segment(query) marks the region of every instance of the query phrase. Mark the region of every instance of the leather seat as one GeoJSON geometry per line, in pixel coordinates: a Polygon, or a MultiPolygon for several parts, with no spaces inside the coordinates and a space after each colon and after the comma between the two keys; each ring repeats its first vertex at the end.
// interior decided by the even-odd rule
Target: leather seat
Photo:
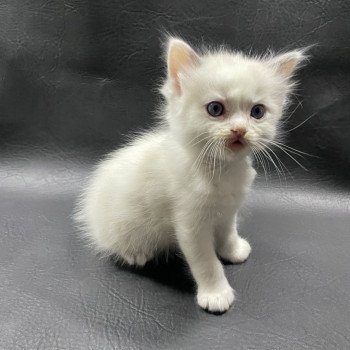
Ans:
{"type": "Polygon", "coordinates": [[[350,349],[350,237],[349,174],[350,170],[349,67],[350,42],[349,7],[347,1],[320,3],[286,1],[276,4],[263,1],[227,2],[194,1],[180,4],[158,1],[142,2],[95,1],[91,0],[35,2],[8,2],[0,7],[0,73],[1,77],[0,98],[0,349],[339,349],[350,349]],[[299,72],[300,87],[287,116],[296,110],[286,123],[286,144],[315,156],[295,157],[308,171],[304,170],[283,152],[276,152],[289,170],[279,177],[271,166],[266,178],[262,166],[258,168],[259,176],[241,212],[240,231],[252,243],[252,256],[243,265],[225,265],[225,271],[237,295],[234,307],[221,316],[203,312],[195,303],[195,287],[184,261],[177,255],[147,264],[144,269],[133,269],[94,255],[73,226],[71,215],[77,197],[96,161],[123,142],[124,135],[135,129],[149,127],[154,121],[152,113],[159,98],[154,91],[164,71],[161,51],[159,27],[180,34],[193,43],[227,44],[236,49],[261,53],[271,47],[277,50],[317,44],[310,50],[311,62],[299,72]]]}

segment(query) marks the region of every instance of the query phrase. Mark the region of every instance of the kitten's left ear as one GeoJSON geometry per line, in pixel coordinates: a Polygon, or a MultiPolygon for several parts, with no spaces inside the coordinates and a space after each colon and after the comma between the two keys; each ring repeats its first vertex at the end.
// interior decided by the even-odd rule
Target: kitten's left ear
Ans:
{"type": "Polygon", "coordinates": [[[180,95],[181,93],[180,76],[179,78],[180,73],[184,71],[192,66],[199,64],[200,58],[197,54],[187,43],[180,39],[176,38],[170,38],[168,42],[167,58],[168,76],[174,84],[176,92],[180,95]]]}
{"type": "Polygon", "coordinates": [[[302,64],[308,57],[306,54],[306,49],[301,49],[299,50],[295,50],[284,53],[276,56],[271,59],[271,63],[275,68],[277,72],[283,76],[283,78],[288,79],[292,77],[295,72],[302,64]]]}

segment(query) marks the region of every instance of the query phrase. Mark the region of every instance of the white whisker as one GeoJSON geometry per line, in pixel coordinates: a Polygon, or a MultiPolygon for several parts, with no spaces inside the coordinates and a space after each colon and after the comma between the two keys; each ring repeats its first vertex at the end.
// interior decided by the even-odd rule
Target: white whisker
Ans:
{"type": "Polygon", "coordinates": [[[317,112],[315,112],[306,119],[296,126],[291,129],[290,129],[284,132],[287,133],[297,129],[298,128],[304,124],[310,119],[316,115],[317,115],[317,112]]]}
{"type": "Polygon", "coordinates": [[[284,121],[283,119],[283,123],[286,123],[294,114],[299,107],[302,106],[302,102],[304,101],[298,101],[298,104],[296,106],[290,114],[284,121]]]}
{"type": "Polygon", "coordinates": [[[297,160],[289,153],[290,151],[285,149],[281,146],[277,144],[274,145],[277,147],[283,152],[287,155],[303,169],[303,170],[308,171],[308,169],[306,168],[297,160]]]}

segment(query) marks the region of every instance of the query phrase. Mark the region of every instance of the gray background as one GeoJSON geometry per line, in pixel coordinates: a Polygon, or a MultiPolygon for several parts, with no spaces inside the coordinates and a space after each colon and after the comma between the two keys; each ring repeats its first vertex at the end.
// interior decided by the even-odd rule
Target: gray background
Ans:
{"type": "Polygon", "coordinates": [[[346,1],[168,1],[8,0],[0,3],[0,349],[335,349],[350,349],[349,173],[350,169],[350,77],[350,4],[346,1]],[[279,50],[317,44],[311,51],[312,61],[298,74],[301,84],[290,112],[302,102],[284,128],[290,130],[315,113],[312,118],[286,136],[286,144],[317,156],[299,160],[309,171],[304,171],[283,153],[277,152],[291,173],[280,179],[272,168],[267,179],[259,167],[259,177],[242,211],[240,227],[242,235],[249,239],[254,249],[246,264],[225,267],[228,278],[238,295],[235,307],[222,316],[211,315],[199,309],[194,302],[194,286],[185,263],[177,255],[166,262],[148,264],[143,270],[134,270],[94,256],[79,238],[70,218],[75,199],[96,161],[123,142],[126,133],[153,125],[153,112],[159,99],[155,89],[164,75],[164,63],[161,58],[161,37],[165,30],[182,36],[193,44],[227,44],[230,48],[261,53],[268,48],[279,50]]]}

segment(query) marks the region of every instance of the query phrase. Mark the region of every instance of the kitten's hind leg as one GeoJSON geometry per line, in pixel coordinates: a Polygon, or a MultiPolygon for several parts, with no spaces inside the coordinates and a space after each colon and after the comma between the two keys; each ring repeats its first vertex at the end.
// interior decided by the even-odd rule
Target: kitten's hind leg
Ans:
{"type": "Polygon", "coordinates": [[[134,266],[143,267],[146,263],[148,261],[152,259],[154,257],[149,254],[146,254],[142,252],[136,253],[136,252],[132,254],[124,254],[122,257],[129,265],[134,266]]]}
{"type": "Polygon", "coordinates": [[[236,217],[234,217],[233,221],[225,224],[227,225],[220,225],[216,233],[216,249],[219,256],[223,259],[229,262],[234,263],[241,263],[247,260],[249,256],[251,251],[251,247],[248,241],[238,235],[236,221],[236,217]]]}
{"type": "Polygon", "coordinates": [[[128,229],[123,231],[120,229],[115,231],[119,232],[118,238],[115,242],[113,251],[114,251],[116,255],[121,261],[126,263],[131,266],[143,267],[149,260],[153,259],[154,256],[159,247],[157,245],[157,237],[155,233],[148,232],[149,230],[145,231],[142,226],[136,226],[128,225],[132,229],[128,229]]]}

